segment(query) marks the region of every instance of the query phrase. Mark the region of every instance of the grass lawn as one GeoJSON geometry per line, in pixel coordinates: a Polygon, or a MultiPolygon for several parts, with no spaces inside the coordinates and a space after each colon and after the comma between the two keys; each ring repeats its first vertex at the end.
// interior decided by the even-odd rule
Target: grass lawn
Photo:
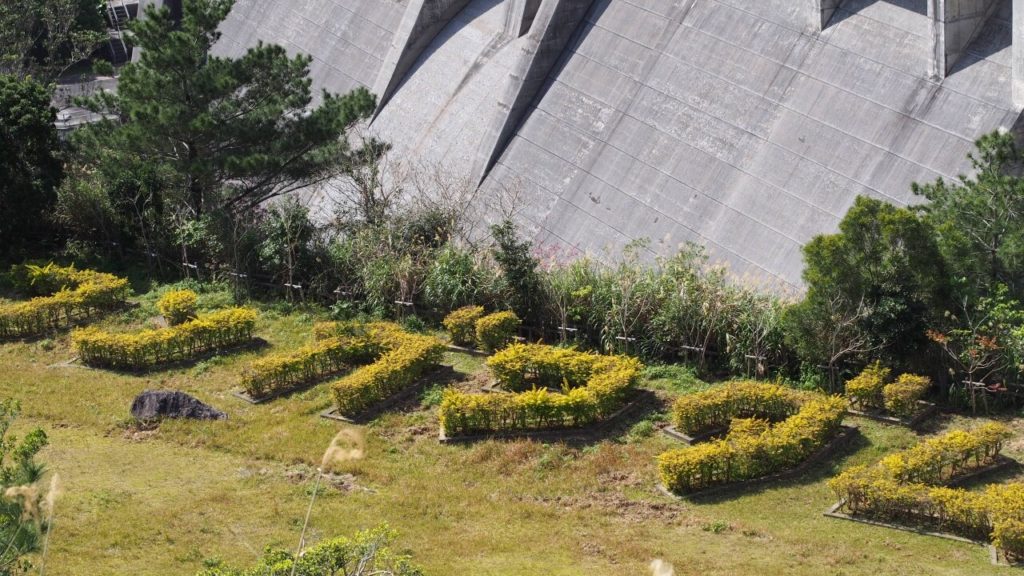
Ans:
{"type": "MultiPolygon", "coordinates": [[[[906,430],[852,419],[864,433],[854,447],[797,480],[704,500],[680,502],[657,492],[655,455],[676,444],[659,434],[622,433],[598,442],[575,444],[513,441],[439,445],[435,410],[425,405],[379,418],[367,426],[350,426],[316,417],[332,403],[327,384],[255,407],[231,396],[242,370],[260,351],[218,357],[190,366],[130,375],[61,364],[72,356],[66,336],[50,341],[0,344],[0,395],[20,398],[24,409],[17,428],[41,426],[52,440],[42,457],[50,472],[60,474],[63,488],[51,541],[47,572],[80,576],[194,574],[207,560],[247,566],[269,545],[294,548],[312,489],[314,469],[334,438],[365,437],[365,458],[330,464],[335,482],[320,492],[309,527],[312,542],[386,522],[400,532],[400,542],[431,575],[642,575],[655,557],[674,563],[677,575],[970,575],[1015,573],[1010,569],[992,567],[982,547],[825,518],[821,513],[834,502],[825,481],[847,464],[873,462],[885,453],[914,444],[917,436],[906,430]],[[229,413],[230,420],[210,423],[167,421],[154,430],[138,430],[126,425],[132,397],[144,389],[181,389],[229,413]]],[[[296,347],[307,339],[315,314],[266,311],[258,332],[274,350],[296,347]]],[[[152,298],[143,298],[141,308],[103,323],[111,327],[140,323],[152,313],[152,298]]],[[[451,353],[447,360],[467,375],[482,369],[481,359],[451,353]]],[[[700,384],[672,381],[670,375],[649,384],[665,396],[700,384]]],[[[961,418],[943,418],[932,431],[972,424],[961,418]]],[[[1023,445],[1015,441],[1008,453],[1021,457],[1023,445]]]]}

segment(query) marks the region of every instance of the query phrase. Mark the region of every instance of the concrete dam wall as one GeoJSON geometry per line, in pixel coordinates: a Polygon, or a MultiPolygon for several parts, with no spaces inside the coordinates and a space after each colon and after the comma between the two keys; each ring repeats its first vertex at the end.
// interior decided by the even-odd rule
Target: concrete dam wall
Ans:
{"type": "Polygon", "coordinates": [[[381,99],[369,131],[393,144],[395,154],[450,167],[486,188],[520,186],[526,205],[520,217],[538,242],[595,251],[618,248],[635,238],[649,238],[652,253],[670,253],[685,240],[705,245],[714,259],[728,262],[738,273],[795,286],[800,285],[801,246],[816,234],[832,231],[858,194],[903,204],[914,202],[909,184],[953,177],[970,168],[965,156],[982,133],[1016,127],[1024,93],[1024,0],[239,0],[224,27],[220,51],[233,55],[260,40],[312,55],[316,85],[338,93],[366,85],[381,99]]]}

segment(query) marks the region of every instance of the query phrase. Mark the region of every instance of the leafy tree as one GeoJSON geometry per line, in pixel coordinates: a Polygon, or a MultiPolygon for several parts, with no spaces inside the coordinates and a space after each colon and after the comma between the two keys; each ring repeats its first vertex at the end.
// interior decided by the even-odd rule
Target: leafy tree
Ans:
{"type": "Polygon", "coordinates": [[[3,490],[3,496],[0,500],[0,576],[10,576],[26,573],[30,566],[23,557],[38,548],[45,525],[45,521],[42,516],[45,499],[37,485],[43,474],[43,467],[35,461],[35,455],[49,443],[46,434],[40,429],[33,430],[20,439],[9,432],[10,428],[20,409],[16,401],[8,399],[0,402],[0,486],[3,490]]]}
{"type": "Polygon", "coordinates": [[[133,42],[142,49],[140,60],[122,68],[117,94],[100,94],[86,103],[110,119],[79,131],[75,138],[82,166],[105,182],[119,179],[117,175],[136,162],[155,168],[142,172],[159,174],[164,183],[158,197],[145,200],[146,205],[163,211],[164,227],[184,228],[189,223],[205,226],[218,219],[203,219],[209,213],[224,212],[238,217],[269,200],[352,171],[364,154],[353,152],[344,136],[346,129],[372,112],[376,99],[364,88],[340,97],[323,92],[319,105],[313,106],[308,56],[289,57],[281,46],[259,44],[237,59],[214,57],[210,50],[219,38],[218,27],[232,8],[233,0],[184,0],[182,21],[177,25],[168,8],[147,7],[145,17],[132,24],[133,42]]]}
{"type": "Polygon", "coordinates": [[[239,570],[222,567],[215,567],[200,572],[198,576],[395,576],[422,576],[422,571],[411,563],[410,557],[391,550],[391,545],[397,536],[396,532],[385,526],[360,532],[351,538],[342,537],[325,541],[307,550],[297,559],[289,552],[268,548],[262,561],[251,569],[239,570]]]}
{"type": "Polygon", "coordinates": [[[538,261],[531,253],[532,243],[519,238],[514,223],[508,219],[492,226],[491,231],[496,245],[493,251],[493,255],[503,274],[504,281],[509,291],[511,308],[523,320],[530,325],[537,326],[537,321],[544,308],[542,302],[544,292],[538,271],[538,261]]]}
{"type": "Polygon", "coordinates": [[[0,75],[0,255],[14,246],[41,241],[48,234],[47,217],[56,198],[56,188],[61,181],[62,173],[58,136],[54,124],[56,112],[50,104],[49,89],[30,79],[19,79],[10,75],[0,75]]]}
{"type": "Polygon", "coordinates": [[[88,57],[107,36],[102,8],[105,3],[92,0],[5,0],[0,6],[0,73],[10,74],[22,77],[31,75],[43,83],[52,82],[70,67],[88,57]]]}
{"type": "Polygon", "coordinates": [[[917,358],[928,342],[924,334],[931,321],[946,309],[948,288],[943,262],[930,225],[911,211],[874,199],[859,197],[839,225],[840,233],[816,237],[804,247],[805,269],[803,275],[808,290],[806,299],[787,315],[787,341],[804,359],[833,366],[843,358],[876,352],[896,364],[917,358]],[[839,326],[844,328],[833,337],[839,326]]]}
{"type": "Polygon", "coordinates": [[[941,179],[926,185],[914,185],[914,192],[930,201],[919,208],[936,230],[939,244],[951,274],[962,280],[969,293],[976,297],[991,295],[998,284],[1006,284],[1017,298],[1024,296],[1024,228],[1020,224],[1024,211],[1024,181],[1019,176],[1020,163],[1024,156],[1011,135],[995,132],[982,137],[976,143],[977,151],[969,156],[974,172],[973,176],[960,175],[956,181],[948,182],[941,179]]]}

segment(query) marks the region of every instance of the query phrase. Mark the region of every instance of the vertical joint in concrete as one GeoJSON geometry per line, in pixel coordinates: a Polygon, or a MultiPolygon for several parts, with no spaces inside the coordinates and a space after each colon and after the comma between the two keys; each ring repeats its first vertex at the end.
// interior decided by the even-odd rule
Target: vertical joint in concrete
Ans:
{"type": "Polygon", "coordinates": [[[1013,0],[1012,13],[1012,94],[1014,106],[1019,109],[1024,109],[1024,0],[1013,0]]]}
{"type": "Polygon", "coordinates": [[[829,22],[840,5],[842,0],[812,0],[811,15],[811,26],[818,31],[822,31],[827,27],[829,22]]]}
{"type": "Polygon", "coordinates": [[[999,0],[932,0],[929,6],[929,14],[932,19],[932,28],[934,37],[933,76],[944,77],[949,74],[965,52],[968,46],[977,36],[999,5],[999,0]]]}

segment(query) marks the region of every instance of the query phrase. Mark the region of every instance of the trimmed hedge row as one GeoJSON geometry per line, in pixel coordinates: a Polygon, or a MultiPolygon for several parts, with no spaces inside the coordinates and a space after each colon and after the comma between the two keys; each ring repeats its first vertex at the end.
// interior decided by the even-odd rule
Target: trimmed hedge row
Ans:
{"type": "Polygon", "coordinates": [[[443,324],[448,331],[453,344],[464,346],[477,345],[485,351],[493,352],[502,348],[513,341],[521,325],[521,321],[513,312],[505,311],[485,315],[483,306],[467,306],[452,312],[443,320],[443,324]]]}
{"type": "Polygon", "coordinates": [[[314,326],[314,342],[293,351],[266,355],[256,360],[242,373],[242,388],[251,396],[258,399],[295,389],[329,376],[350,369],[354,366],[372,361],[383,352],[379,339],[379,332],[400,328],[392,324],[378,323],[363,325],[344,323],[319,323],[314,326]]]}
{"type": "MultiPolygon", "coordinates": [[[[798,407],[794,414],[774,426],[763,420],[741,418],[732,420],[729,434],[723,439],[665,452],[658,457],[660,479],[665,487],[675,493],[688,493],[728,483],[759,478],[796,467],[829,441],[839,429],[845,412],[845,403],[841,398],[802,394],[796,398],[772,385],[744,383],[741,394],[726,395],[719,389],[693,395],[707,398],[706,405],[717,408],[700,420],[701,426],[717,427],[725,408],[731,406],[740,414],[766,415],[773,419],[798,407]],[[760,397],[769,401],[762,410],[758,410],[756,402],[760,397]]],[[[702,404],[701,398],[696,398],[697,404],[702,404]]]]}
{"type": "Polygon", "coordinates": [[[513,344],[488,359],[487,363],[501,385],[514,390],[524,390],[528,384],[534,388],[518,393],[503,392],[486,394],[467,393],[452,389],[445,391],[440,408],[441,427],[448,436],[585,426],[605,418],[623,406],[639,377],[641,365],[637,359],[621,356],[607,356],[536,344],[513,344]],[[562,392],[552,392],[546,386],[561,388],[562,392]]]}
{"type": "Polygon", "coordinates": [[[445,349],[444,343],[433,337],[403,332],[396,324],[392,328],[378,332],[382,355],[373,363],[357,370],[334,383],[332,388],[339,413],[347,415],[355,415],[410,386],[441,362],[445,349]]]}
{"type": "Polygon", "coordinates": [[[749,381],[740,381],[716,387],[698,394],[685,395],[678,398],[672,407],[671,420],[676,429],[689,435],[694,436],[728,427],[732,419],[756,416],[773,421],[781,421],[796,414],[804,402],[813,397],[811,394],[778,385],[749,381]]]}
{"type": "Polygon", "coordinates": [[[931,385],[931,381],[928,377],[910,374],[903,374],[894,381],[890,382],[891,370],[882,366],[879,361],[867,367],[856,377],[846,382],[845,395],[853,407],[863,410],[872,409],[883,409],[894,416],[902,418],[912,416],[917,410],[917,403],[927,392],[931,385]]]}
{"type": "Polygon", "coordinates": [[[11,272],[15,282],[34,293],[44,295],[27,301],[0,305],[0,339],[19,338],[39,335],[51,330],[65,327],[81,316],[88,317],[96,312],[108,310],[122,304],[131,293],[127,280],[113,275],[89,270],[78,270],[74,266],[62,267],[49,264],[45,266],[14,266],[11,272]]]}
{"type": "Polygon", "coordinates": [[[92,327],[75,330],[71,336],[72,344],[79,357],[86,365],[125,369],[139,369],[170,362],[190,359],[200,354],[213,350],[241,344],[252,339],[258,312],[247,308],[231,308],[210,313],[176,326],[130,333],[111,333],[92,327]]]}
{"type": "Polygon", "coordinates": [[[982,493],[944,486],[956,478],[994,464],[1011,432],[1001,424],[987,424],[972,431],[953,431],[943,436],[925,441],[908,450],[888,456],[872,467],[860,466],[850,468],[829,482],[830,487],[850,513],[882,520],[915,523],[924,522],[936,525],[941,529],[974,538],[988,538],[1010,558],[1024,558],[1024,484],[989,485],[982,493]]]}

